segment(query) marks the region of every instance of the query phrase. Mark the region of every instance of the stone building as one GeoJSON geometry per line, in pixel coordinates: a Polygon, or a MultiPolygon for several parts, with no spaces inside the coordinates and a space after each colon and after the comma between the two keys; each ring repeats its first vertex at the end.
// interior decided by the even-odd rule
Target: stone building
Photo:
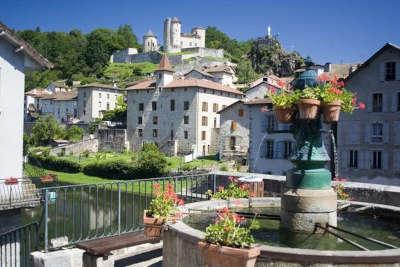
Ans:
{"type": "Polygon", "coordinates": [[[237,78],[233,69],[231,66],[221,65],[216,65],[212,66],[205,66],[201,69],[195,68],[184,74],[185,78],[190,78],[205,79],[219,83],[227,86],[234,87],[233,81],[234,83],[237,79],[237,78]]]}
{"type": "MultiPolygon", "coordinates": [[[[342,114],[338,126],[339,176],[359,180],[383,182],[378,178],[389,177],[400,177],[400,46],[388,43],[376,52],[346,79],[346,87],[357,94],[358,100],[366,103],[366,110],[355,110],[352,115],[342,114]]],[[[385,182],[400,184],[398,179],[390,179],[385,182]]]]}
{"type": "Polygon", "coordinates": [[[241,99],[243,94],[235,89],[206,79],[192,78],[177,79],[169,63],[168,57],[163,56],[153,78],[133,84],[127,88],[127,102],[128,106],[127,121],[128,138],[131,150],[139,150],[145,142],[157,143],[162,150],[172,155],[193,153],[197,156],[211,154],[216,152],[216,138],[220,124],[220,116],[217,112],[221,109],[241,99]]]}
{"type": "Polygon", "coordinates": [[[40,97],[38,100],[39,114],[43,115],[50,114],[54,116],[59,122],[64,123],[71,123],[77,120],[78,116],[77,107],[77,89],[69,91],[58,91],[54,93],[40,97]]]}
{"type": "Polygon", "coordinates": [[[52,92],[44,88],[35,88],[25,92],[24,101],[24,120],[30,122],[35,120],[40,114],[40,110],[39,103],[41,98],[50,95],[52,92]]]}
{"type": "Polygon", "coordinates": [[[94,83],[86,85],[80,86],[78,88],[77,108],[78,114],[78,118],[82,121],[87,123],[92,121],[97,118],[102,118],[105,111],[111,110],[115,109],[118,98],[125,95],[125,91],[119,88],[109,85],[94,83]]]}
{"type": "Polygon", "coordinates": [[[156,35],[150,30],[143,36],[143,52],[146,53],[154,51],[158,51],[158,43],[156,35]]]}

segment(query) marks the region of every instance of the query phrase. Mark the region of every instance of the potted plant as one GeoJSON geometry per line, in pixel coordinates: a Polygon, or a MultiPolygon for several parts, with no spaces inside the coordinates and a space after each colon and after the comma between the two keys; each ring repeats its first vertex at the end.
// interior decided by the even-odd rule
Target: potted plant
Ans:
{"type": "Polygon", "coordinates": [[[225,200],[241,198],[248,198],[250,195],[250,189],[248,184],[244,183],[239,183],[237,178],[232,176],[228,178],[230,182],[225,189],[223,186],[219,186],[217,191],[213,195],[211,192],[207,194],[212,198],[215,199],[221,199],[225,200]]]}
{"type": "Polygon", "coordinates": [[[344,88],[344,81],[339,81],[336,75],[331,80],[328,76],[324,75],[318,78],[320,82],[320,96],[322,103],[322,110],[324,121],[328,123],[335,122],[339,120],[341,110],[351,113],[355,108],[364,109],[366,104],[362,103],[357,103],[354,93],[349,91],[344,88]]]}
{"type": "Polygon", "coordinates": [[[318,87],[307,87],[301,91],[296,91],[296,95],[297,93],[299,95],[299,99],[297,103],[299,114],[299,118],[309,120],[316,119],[318,114],[318,110],[321,103],[319,99],[320,95],[320,91],[318,87]]]}
{"type": "Polygon", "coordinates": [[[254,246],[254,239],[249,229],[255,228],[255,220],[253,219],[249,227],[245,227],[246,220],[229,211],[227,207],[218,212],[217,219],[214,224],[209,225],[206,229],[205,240],[198,242],[198,246],[206,262],[208,267],[220,267],[224,266],[235,267],[250,267],[254,266],[258,255],[260,254],[260,249],[254,246]]]}
{"type": "Polygon", "coordinates": [[[268,94],[267,95],[271,100],[273,105],[274,105],[275,114],[278,121],[282,123],[291,123],[295,117],[296,109],[294,108],[294,104],[297,100],[297,94],[293,93],[288,93],[282,90],[278,91],[274,90],[270,90],[268,94]]]}
{"type": "Polygon", "coordinates": [[[143,222],[145,227],[144,232],[146,236],[151,237],[160,237],[162,233],[163,228],[167,220],[177,220],[176,207],[179,205],[183,205],[183,200],[178,198],[174,190],[173,186],[169,183],[167,185],[166,190],[162,191],[159,183],[154,184],[154,185],[154,190],[155,198],[150,202],[149,209],[144,211],[143,222]]]}

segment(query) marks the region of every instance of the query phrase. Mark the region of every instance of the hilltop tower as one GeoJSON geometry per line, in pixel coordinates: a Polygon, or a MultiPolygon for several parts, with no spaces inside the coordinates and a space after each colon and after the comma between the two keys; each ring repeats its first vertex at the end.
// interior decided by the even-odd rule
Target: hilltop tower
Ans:
{"type": "Polygon", "coordinates": [[[171,52],[180,52],[181,50],[181,23],[176,16],[171,21],[171,28],[170,32],[171,34],[170,38],[171,44],[172,49],[171,52]]]}
{"type": "Polygon", "coordinates": [[[143,37],[143,52],[145,53],[155,51],[159,50],[158,49],[158,43],[157,38],[151,30],[149,30],[143,37]]]}
{"type": "Polygon", "coordinates": [[[170,19],[169,17],[164,20],[164,50],[165,52],[169,52],[171,49],[171,17],[170,19]]]}
{"type": "Polygon", "coordinates": [[[192,33],[194,36],[198,36],[199,38],[197,43],[197,47],[205,47],[205,42],[206,30],[204,28],[198,27],[196,27],[192,29],[192,33]]]}

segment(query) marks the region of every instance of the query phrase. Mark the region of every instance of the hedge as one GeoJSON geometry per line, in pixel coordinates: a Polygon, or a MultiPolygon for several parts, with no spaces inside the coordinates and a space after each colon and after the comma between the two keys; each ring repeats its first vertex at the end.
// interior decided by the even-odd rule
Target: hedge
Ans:
{"type": "Polygon", "coordinates": [[[104,178],[119,179],[133,179],[137,178],[137,167],[132,164],[134,163],[130,163],[120,160],[113,159],[109,160],[105,160],[93,162],[87,164],[82,168],[82,172],[87,175],[92,176],[96,176],[104,178]]]}
{"type": "Polygon", "coordinates": [[[59,171],[72,173],[76,173],[81,171],[81,165],[77,162],[68,159],[62,158],[57,157],[49,155],[39,155],[31,153],[30,153],[28,157],[28,160],[30,164],[43,168],[55,171],[59,171]]]}

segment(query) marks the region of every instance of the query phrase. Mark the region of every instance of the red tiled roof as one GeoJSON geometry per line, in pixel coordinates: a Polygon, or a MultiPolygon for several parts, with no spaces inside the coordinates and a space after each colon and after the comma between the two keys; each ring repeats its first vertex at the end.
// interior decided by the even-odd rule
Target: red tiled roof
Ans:
{"type": "Polygon", "coordinates": [[[164,54],[161,59],[159,65],[157,69],[157,71],[171,71],[171,72],[173,71],[169,61],[168,57],[164,54]]]}
{"type": "MultiPolygon", "coordinates": [[[[211,89],[237,94],[243,95],[243,93],[234,88],[229,87],[206,79],[177,79],[163,87],[166,88],[178,88],[197,87],[211,89]]],[[[155,89],[155,79],[150,79],[152,80],[147,80],[136,84],[126,88],[128,90],[142,90],[155,89]]]]}

